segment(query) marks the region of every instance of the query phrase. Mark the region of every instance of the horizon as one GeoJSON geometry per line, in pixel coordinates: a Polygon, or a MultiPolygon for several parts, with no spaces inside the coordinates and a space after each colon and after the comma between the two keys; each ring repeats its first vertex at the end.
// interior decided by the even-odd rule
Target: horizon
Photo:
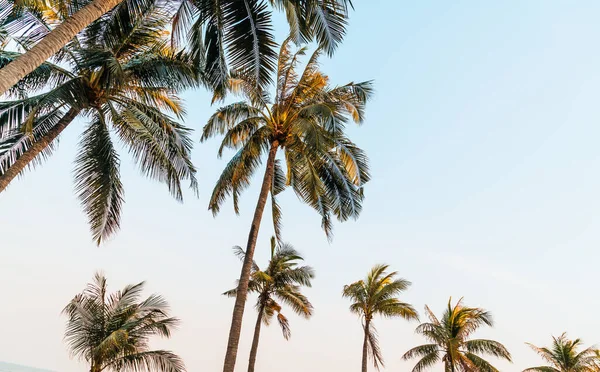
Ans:
{"type": "MultiPolygon", "coordinates": [[[[600,154],[595,140],[600,134],[600,73],[600,53],[594,46],[600,36],[595,16],[600,10],[600,2],[580,1],[576,7],[566,0],[494,3],[429,1],[416,4],[377,0],[354,3],[347,35],[333,58],[322,58],[322,69],[335,85],[374,79],[376,95],[366,108],[366,122],[360,127],[348,124],[349,136],[369,154],[373,180],[366,185],[364,208],[358,221],[335,222],[333,242],[328,243],[317,215],[288,189],[279,199],[283,210],[283,241],[291,243],[316,270],[316,279],[306,293],[316,310],[310,321],[290,314],[292,338],[285,342],[277,326],[264,327],[256,366],[261,372],[321,370],[359,370],[362,335],[360,320],[348,311],[349,301],[341,298],[342,286],[363,278],[374,264],[385,263],[413,285],[399,296],[422,314],[426,304],[439,316],[450,298],[491,311],[496,326],[479,330],[474,336],[501,341],[513,355],[513,364],[490,357],[489,361],[501,371],[518,371],[544,363],[524,342],[546,347],[561,332],[583,340],[585,346],[600,345],[600,320],[595,316],[600,300],[595,294],[600,224],[600,154]]],[[[239,216],[235,216],[229,200],[215,219],[207,208],[210,192],[231,152],[217,160],[217,140],[199,143],[201,127],[219,105],[210,106],[210,95],[203,90],[184,93],[188,114],[184,124],[195,129],[193,159],[199,171],[200,197],[186,189],[183,205],[172,199],[165,186],[142,176],[125,151],[120,151],[125,198],[121,231],[97,248],[73,190],[72,170],[83,119],[63,133],[58,150],[39,167],[26,173],[0,195],[4,253],[0,263],[0,279],[6,284],[0,316],[8,321],[0,343],[0,359],[33,366],[43,360],[50,371],[75,372],[85,365],[71,359],[63,340],[65,319],[59,313],[73,296],[82,291],[98,269],[106,274],[111,293],[131,283],[147,281],[147,294],[158,293],[165,297],[182,323],[170,340],[156,340],[153,345],[181,354],[189,371],[218,370],[222,365],[234,300],[220,296],[238,279],[240,266],[230,247],[245,243],[258,191],[256,182],[241,195],[239,216]]],[[[414,333],[417,322],[375,318],[386,365],[381,371],[407,371],[416,361],[402,362],[401,354],[425,341],[414,333]]],[[[251,296],[246,308],[236,371],[246,367],[256,313],[251,296]]],[[[268,260],[272,225],[270,216],[263,217],[255,258],[260,267],[268,260]]],[[[278,43],[285,39],[286,27],[278,14],[275,29],[278,43]]]]}

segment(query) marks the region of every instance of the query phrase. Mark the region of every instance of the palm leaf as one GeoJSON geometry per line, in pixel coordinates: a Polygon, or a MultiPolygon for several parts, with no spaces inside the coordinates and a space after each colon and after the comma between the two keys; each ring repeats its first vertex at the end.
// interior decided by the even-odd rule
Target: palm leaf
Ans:
{"type": "Polygon", "coordinates": [[[90,124],[83,134],[79,153],[75,161],[76,165],[75,170],[76,191],[90,222],[93,237],[98,244],[118,230],[120,223],[120,216],[123,199],[123,189],[120,179],[119,168],[120,160],[112,144],[107,126],[100,113],[90,124]]]}

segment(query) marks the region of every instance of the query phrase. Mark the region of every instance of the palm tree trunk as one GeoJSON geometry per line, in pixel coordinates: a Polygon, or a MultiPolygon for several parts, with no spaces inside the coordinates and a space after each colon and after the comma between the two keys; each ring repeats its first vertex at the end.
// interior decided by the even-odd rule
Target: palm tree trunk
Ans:
{"type": "Polygon", "coordinates": [[[26,151],[16,160],[14,164],[7,169],[5,173],[0,176],[0,193],[3,192],[16,176],[22,172],[24,168],[34,160],[42,151],[48,147],[69,124],[73,121],[80,111],[77,109],[71,108],[59,121],[56,125],[49,130],[46,134],[32,144],[31,148],[26,151]]]}
{"type": "Polygon", "coordinates": [[[272,184],[272,180],[274,172],[276,154],[278,149],[279,143],[276,141],[272,143],[269,153],[262,185],[249,234],[244,262],[243,263],[236,295],[236,299],[233,312],[232,319],[224,365],[223,372],[234,372],[245,305],[254,253],[258,234],[262,217],[266,203],[272,184]]]}
{"type": "Polygon", "coordinates": [[[369,326],[370,326],[369,321],[365,321],[364,330],[363,352],[362,355],[362,372],[367,372],[368,364],[368,344],[369,326]]]}
{"type": "Polygon", "coordinates": [[[60,25],[53,30],[37,44],[28,51],[0,70],[0,96],[7,91],[21,79],[33,71],[55,54],[79,33],[83,29],[124,0],[95,0],[81,9],[60,25]]]}
{"type": "Polygon", "coordinates": [[[264,304],[260,306],[255,328],[249,359],[248,372],[254,372],[257,353],[259,341],[262,322],[264,308],[264,304]]]}

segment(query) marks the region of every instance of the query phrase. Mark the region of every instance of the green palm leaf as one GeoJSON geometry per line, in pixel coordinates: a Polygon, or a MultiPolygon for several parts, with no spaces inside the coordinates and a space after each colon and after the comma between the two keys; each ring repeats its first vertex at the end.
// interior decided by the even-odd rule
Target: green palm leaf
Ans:
{"type": "Polygon", "coordinates": [[[76,190],[90,222],[93,238],[99,243],[114,232],[120,226],[120,214],[123,201],[123,189],[120,178],[119,170],[120,160],[113,146],[105,120],[102,116],[98,116],[88,127],[82,136],[81,148],[75,161],[76,165],[75,172],[76,190]]]}

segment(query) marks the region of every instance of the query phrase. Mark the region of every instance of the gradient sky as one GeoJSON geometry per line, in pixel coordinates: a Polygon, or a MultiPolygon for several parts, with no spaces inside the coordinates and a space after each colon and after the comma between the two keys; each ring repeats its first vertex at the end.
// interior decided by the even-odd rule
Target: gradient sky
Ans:
{"type": "MultiPolygon", "coordinates": [[[[597,143],[600,136],[600,61],[598,16],[600,5],[597,1],[418,1],[358,0],[346,41],[332,60],[323,60],[323,67],[335,84],[374,79],[377,93],[368,110],[365,126],[350,129],[350,134],[370,155],[374,181],[367,185],[364,212],[358,221],[336,225],[334,242],[329,244],[320,229],[320,218],[288,191],[281,200],[284,210],[284,239],[294,245],[318,272],[313,289],[307,291],[317,311],[310,322],[291,315],[292,339],[286,343],[275,325],[263,331],[257,367],[261,372],[359,371],[362,336],[360,321],[348,312],[348,302],[340,297],[343,285],[362,278],[374,263],[388,263],[414,285],[401,297],[421,310],[426,303],[439,314],[451,296],[492,311],[497,326],[477,334],[503,342],[513,354],[514,364],[495,363],[501,371],[517,371],[542,362],[523,343],[550,344],[550,336],[566,331],[590,344],[600,341],[600,301],[596,284],[600,237],[600,154],[597,143]]],[[[197,145],[193,155],[199,169],[200,199],[188,192],[184,205],[173,200],[163,185],[144,179],[123,151],[122,172],[126,194],[121,233],[102,246],[95,248],[73,190],[72,171],[77,139],[85,122],[79,121],[65,132],[58,152],[41,167],[23,177],[0,196],[0,281],[2,285],[0,360],[69,372],[81,371],[86,367],[70,359],[61,338],[65,325],[59,311],[91,279],[95,270],[104,270],[112,290],[146,279],[149,291],[164,294],[183,324],[172,340],[155,343],[183,355],[189,371],[219,371],[222,365],[233,301],[219,295],[238,277],[240,264],[231,252],[231,245],[244,245],[258,190],[255,186],[244,193],[241,216],[234,216],[230,203],[216,219],[207,210],[208,197],[225,161],[216,159],[217,141],[197,145]]],[[[388,371],[408,371],[413,365],[399,360],[406,350],[424,341],[414,334],[415,322],[376,319],[388,371]]],[[[212,112],[206,92],[187,93],[188,125],[199,130],[212,112]]],[[[237,368],[245,370],[256,312],[248,305],[237,368]]],[[[261,265],[267,260],[270,219],[265,217],[256,256],[261,265]]],[[[278,40],[285,38],[285,25],[278,20],[278,40]]]]}

